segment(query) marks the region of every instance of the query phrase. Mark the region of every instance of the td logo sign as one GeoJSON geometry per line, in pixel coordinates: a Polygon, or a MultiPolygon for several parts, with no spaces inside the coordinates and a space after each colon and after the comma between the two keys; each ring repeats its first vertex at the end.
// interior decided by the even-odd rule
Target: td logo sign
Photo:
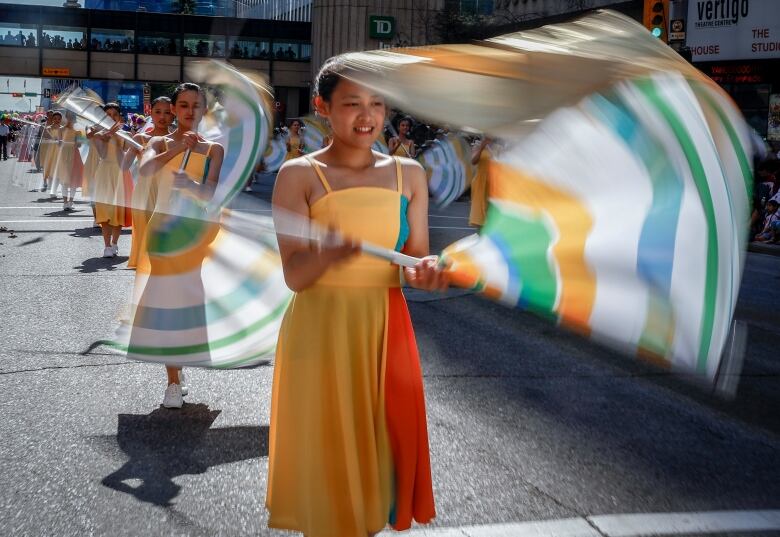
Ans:
{"type": "Polygon", "coordinates": [[[369,34],[370,38],[379,39],[392,39],[395,33],[395,21],[394,17],[384,16],[379,16],[371,15],[369,18],[369,34]]]}

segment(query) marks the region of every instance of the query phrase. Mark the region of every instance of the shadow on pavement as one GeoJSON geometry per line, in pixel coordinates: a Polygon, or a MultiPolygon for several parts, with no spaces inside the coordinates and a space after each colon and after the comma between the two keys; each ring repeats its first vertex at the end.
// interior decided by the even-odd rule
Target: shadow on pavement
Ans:
{"type": "Polygon", "coordinates": [[[117,270],[119,265],[127,262],[128,258],[127,256],[116,256],[118,257],[108,258],[99,257],[87,259],[79,266],[73,268],[81,273],[93,273],[101,271],[112,271],[117,270]]]}
{"type": "Polygon", "coordinates": [[[212,466],[268,456],[268,426],[254,427],[247,426],[210,429],[222,410],[210,410],[206,404],[185,404],[180,410],[169,410],[161,407],[146,415],[119,414],[115,446],[113,436],[98,437],[117,448],[130,459],[117,470],[104,478],[101,483],[107,487],[134,496],[137,500],[163,507],[171,507],[172,501],[180,492],[182,487],[173,482],[173,478],[183,475],[204,473],[212,466]]]}
{"type": "Polygon", "coordinates": [[[38,243],[43,241],[44,237],[43,236],[39,236],[39,237],[34,238],[21,243],[16,246],[22,247],[20,246],[26,246],[38,243]]]}

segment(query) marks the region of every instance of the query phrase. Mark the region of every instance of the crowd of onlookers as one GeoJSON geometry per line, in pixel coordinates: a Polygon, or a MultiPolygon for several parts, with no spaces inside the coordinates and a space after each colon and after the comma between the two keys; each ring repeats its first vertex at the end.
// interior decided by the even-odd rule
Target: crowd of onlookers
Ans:
{"type": "Polygon", "coordinates": [[[31,32],[26,36],[24,34],[20,29],[17,34],[13,34],[9,29],[4,37],[0,38],[0,44],[13,46],[36,47],[36,36],[31,32]]]}
{"type": "Polygon", "coordinates": [[[780,244],[780,212],[778,208],[780,204],[780,143],[771,141],[757,157],[755,164],[753,209],[751,219],[751,240],[757,242],[780,244]]]}

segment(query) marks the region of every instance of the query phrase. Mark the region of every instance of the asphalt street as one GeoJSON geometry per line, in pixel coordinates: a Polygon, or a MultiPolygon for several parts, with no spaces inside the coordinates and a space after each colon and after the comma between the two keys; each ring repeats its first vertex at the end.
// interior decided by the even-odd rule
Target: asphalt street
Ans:
{"type": "MultiPolygon", "coordinates": [[[[748,256],[736,317],[748,325],[747,353],[736,397],[730,401],[713,396],[710,391],[562,331],[540,319],[456,289],[443,296],[408,290],[407,295],[422,357],[437,513],[432,535],[519,535],[512,524],[550,521],[587,520],[593,535],[641,535],[650,530],[640,528],[631,533],[614,530],[599,516],[643,513],[780,512],[780,257],[751,252],[748,256]]],[[[130,234],[120,237],[120,258],[105,260],[88,204],[77,203],[77,211],[69,214],[39,191],[41,177],[13,159],[0,164],[0,226],[7,228],[0,236],[0,536],[166,535],[291,535],[269,530],[264,502],[267,473],[268,429],[272,366],[236,371],[187,370],[191,393],[180,411],[161,408],[166,375],[160,366],[132,362],[101,348],[82,354],[95,340],[110,338],[128,298],[135,272],[126,268],[130,234]]],[[[442,212],[431,211],[430,224],[433,251],[469,233],[466,202],[457,202],[442,212]]],[[[238,199],[239,207],[263,210],[267,184],[238,199]]],[[[780,516],[776,526],[750,535],[778,535],[780,516]]],[[[702,535],[696,525],[675,534],[702,535]]],[[[533,535],[580,535],[562,530],[533,535]]],[[[742,535],[740,531],[722,530],[721,535],[742,535]]]]}

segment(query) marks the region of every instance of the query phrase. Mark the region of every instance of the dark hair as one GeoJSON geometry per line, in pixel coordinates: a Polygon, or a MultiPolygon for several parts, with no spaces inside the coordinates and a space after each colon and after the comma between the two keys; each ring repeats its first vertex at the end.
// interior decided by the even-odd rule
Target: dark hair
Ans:
{"type": "Polygon", "coordinates": [[[171,99],[171,103],[175,105],[180,94],[187,91],[194,91],[198,93],[204,104],[206,100],[205,93],[202,88],[198,85],[190,82],[185,82],[176,87],[172,95],[171,99]]]}
{"type": "Polygon", "coordinates": [[[327,60],[323,65],[316,78],[314,86],[314,95],[318,95],[325,101],[330,102],[333,92],[340,81],[344,78],[343,74],[346,70],[346,65],[342,56],[336,56],[327,60]]]}
{"type": "Polygon", "coordinates": [[[115,102],[108,102],[102,107],[104,111],[108,111],[110,109],[114,109],[118,112],[117,113],[121,114],[121,108],[119,104],[115,102]]]}
{"type": "Polygon", "coordinates": [[[410,131],[415,126],[414,121],[412,117],[407,115],[403,117],[398,121],[398,125],[400,128],[400,124],[403,122],[408,122],[409,124],[410,131]]]}
{"type": "Polygon", "coordinates": [[[778,201],[773,199],[771,199],[766,202],[766,204],[767,206],[771,204],[775,206],[780,206],[780,202],[779,204],[778,201]]]}
{"type": "Polygon", "coordinates": [[[160,96],[156,98],[151,102],[151,106],[154,107],[157,103],[161,102],[165,102],[166,103],[171,104],[171,98],[170,98],[166,96],[160,96]]]}

